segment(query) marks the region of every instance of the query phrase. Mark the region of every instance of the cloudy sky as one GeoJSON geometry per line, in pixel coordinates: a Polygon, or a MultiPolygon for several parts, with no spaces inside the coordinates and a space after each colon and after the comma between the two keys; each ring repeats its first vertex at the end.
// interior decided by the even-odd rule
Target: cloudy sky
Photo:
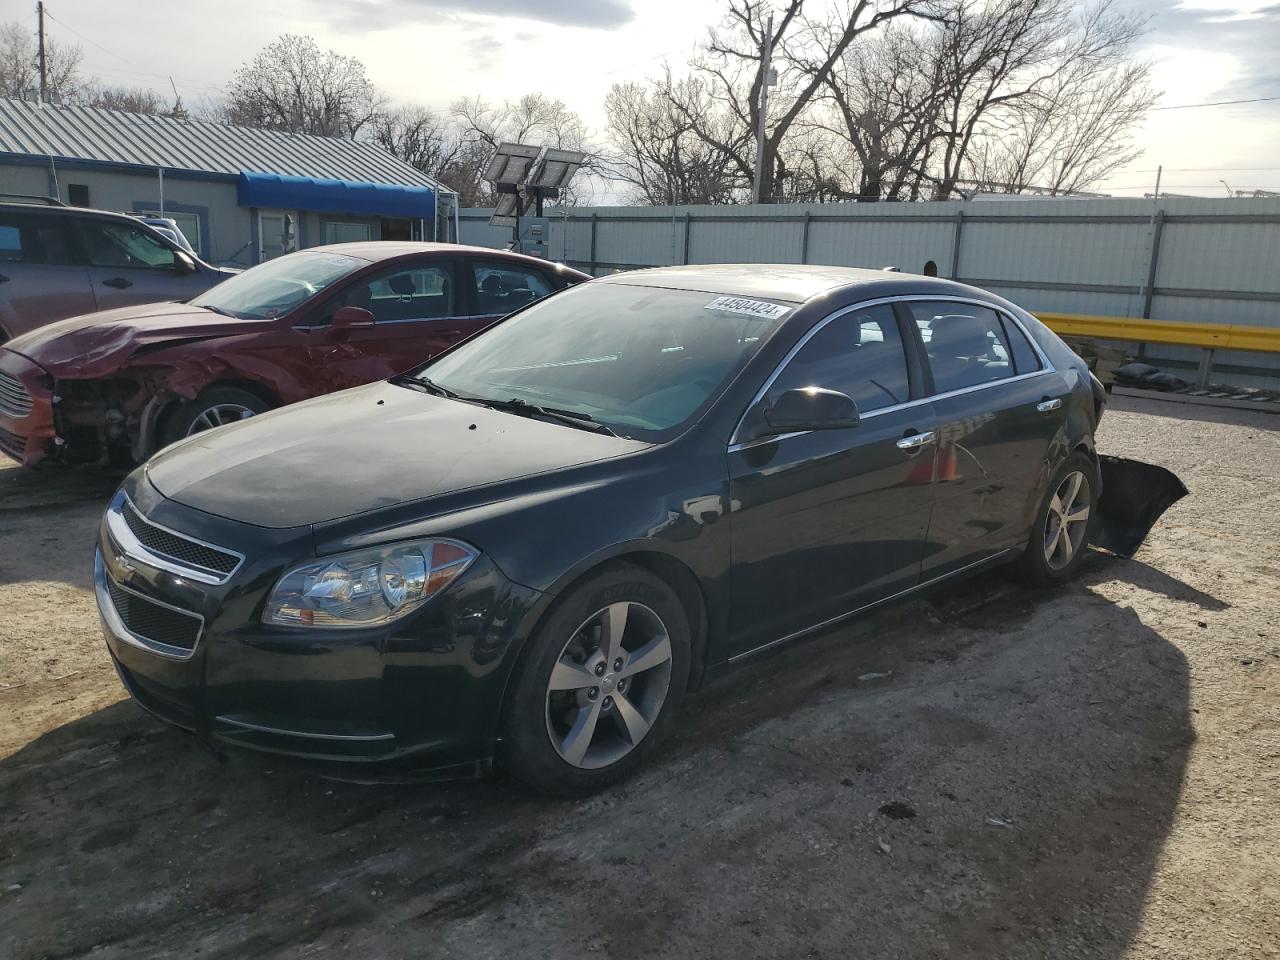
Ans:
{"type": "MultiPolygon", "coordinates": [[[[461,96],[480,94],[495,100],[537,90],[567,101],[603,135],[602,100],[611,83],[654,75],[666,60],[682,65],[723,7],[723,0],[230,0],[159,4],[145,0],[49,0],[47,28],[53,37],[82,46],[86,70],[112,84],[166,87],[169,75],[189,104],[216,93],[239,64],[282,32],[311,33],[321,44],[363,59],[373,80],[393,98],[440,107],[461,96]]],[[[1153,16],[1145,51],[1153,60],[1162,107],[1280,95],[1280,2],[1239,0],[1129,0],[1153,16]]],[[[1140,195],[1154,186],[1156,166],[1165,166],[1162,190],[1223,197],[1226,187],[1280,189],[1280,100],[1248,105],[1153,111],[1138,138],[1147,151],[1131,168],[1117,173],[1103,188],[1116,195],[1140,195]]],[[[0,19],[28,18],[34,30],[34,2],[3,0],[0,19]]]]}

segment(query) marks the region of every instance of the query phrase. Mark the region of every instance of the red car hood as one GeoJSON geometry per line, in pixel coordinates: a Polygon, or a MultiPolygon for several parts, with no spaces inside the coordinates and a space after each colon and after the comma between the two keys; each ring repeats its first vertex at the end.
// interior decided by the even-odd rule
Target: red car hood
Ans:
{"type": "Polygon", "coordinates": [[[5,343],[5,348],[26,356],[57,378],[91,378],[109,374],[121,366],[141,348],[193,340],[242,334],[268,328],[275,320],[250,320],[229,318],[200,307],[179,303],[167,302],[132,306],[83,315],[45,325],[5,343]]]}

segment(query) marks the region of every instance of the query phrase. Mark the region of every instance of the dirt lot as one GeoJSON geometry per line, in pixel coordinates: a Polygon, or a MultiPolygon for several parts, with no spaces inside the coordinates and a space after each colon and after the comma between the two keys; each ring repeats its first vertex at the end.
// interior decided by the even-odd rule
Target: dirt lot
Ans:
{"type": "Polygon", "coordinates": [[[1236,958],[1280,955],[1280,416],[1123,399],[1107,415],[1100,446],[1174,468],[1193,492],[1170,511],[1134,561],[1093,555],[1081,582],[1059,592],[1035,593],[989,575],[765,658],[690,700],[678,735],[643,777],[577,804],[539,799],[509,780],[396,788],[338,785],[271,761],[241,755],[224,765],[124,702],[101,645],[89,583],[89,543],[111,480],[0,469],[0,958],[277,957],[639,957],[814,958],[1031,957],[1236,958]]]}

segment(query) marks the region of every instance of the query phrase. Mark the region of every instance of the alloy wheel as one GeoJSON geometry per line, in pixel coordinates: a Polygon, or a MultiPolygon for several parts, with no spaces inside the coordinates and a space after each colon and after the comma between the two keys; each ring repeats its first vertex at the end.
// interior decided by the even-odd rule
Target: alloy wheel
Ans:
{"type": "Polygon", "coordinates": [[[197,417],[193,421],[187,432],[188,436],[213,428],[245,419],[254,416],[255,411],[241,404],[229,403],[221,403],[207,408],[197,417]]]}
{"type": "Polygon", "coordinates": [[[586,619],[565,644],[551,672],[546,693],[546,730],[559,756],[572,766],[583,769],[599,769],[617,762],[641,743],[659,716],[671,682],[672,648],[668,632],[660,617],[649,607],[634,601],[618,601],[610,604],[586,619]]]}
{"type": "Polygon", "coordinates": [[[1047,565],[1053,570],[1058,571],[1067,567],[1084,544],[1090,513],[1091,491],[1088,479],[1081,471],[1072,471],[1062,481],[1049,503],[1044,532],[1044,555],[1047,565]]]}

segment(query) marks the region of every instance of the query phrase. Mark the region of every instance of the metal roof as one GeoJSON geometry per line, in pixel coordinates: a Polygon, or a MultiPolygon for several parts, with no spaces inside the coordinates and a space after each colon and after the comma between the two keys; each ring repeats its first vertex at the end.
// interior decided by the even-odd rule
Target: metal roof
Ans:
{"type": "Polygon", "coordinates": [[[377,145],[354,140],[298,134],[80,106],[58,106],[0,97],[0,154],[67,161],[84,161],[233,177],[248,171],[384,184],[424,186],[450,193],[454,192],[377,145]]]}

